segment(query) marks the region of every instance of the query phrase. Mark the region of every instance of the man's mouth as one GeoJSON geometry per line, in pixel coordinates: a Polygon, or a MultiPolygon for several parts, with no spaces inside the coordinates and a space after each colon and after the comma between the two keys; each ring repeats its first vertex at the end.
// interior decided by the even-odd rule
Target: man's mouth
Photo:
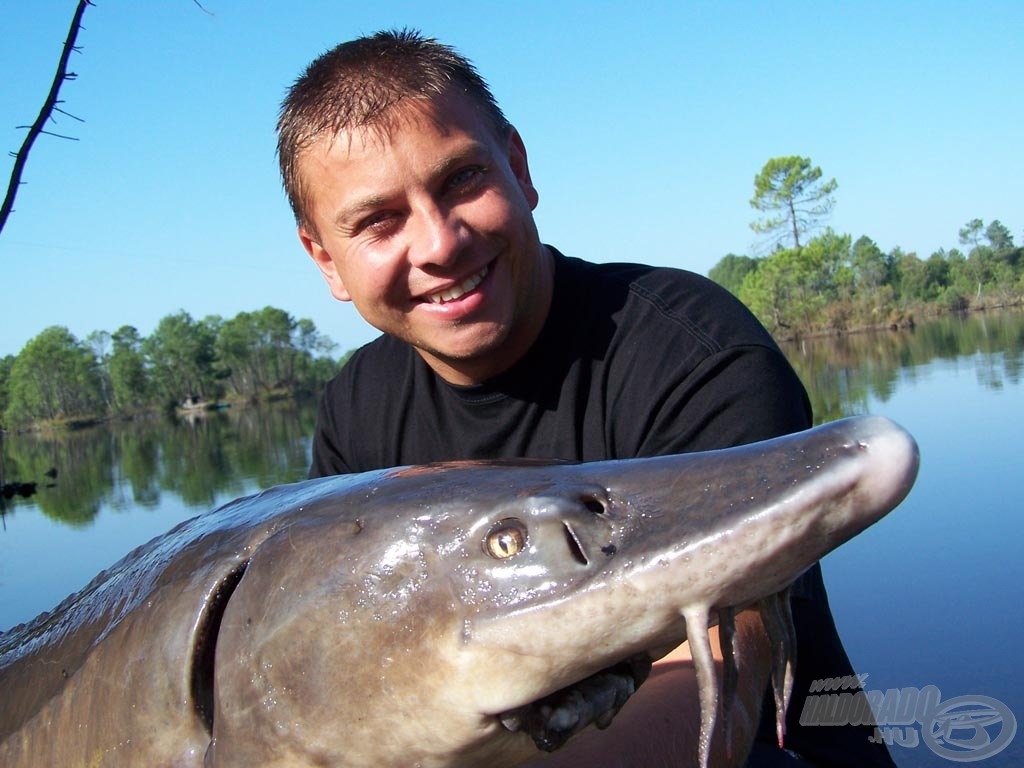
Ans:
{"type": "Polygon", "coordinates": [[[458,299],[476,288],[488,274],[489,266],[484,266],[481,270],[467,278],[459,284],[430,295],[426,297],[426,300],[434,304],[441,304],[458,299]]]}

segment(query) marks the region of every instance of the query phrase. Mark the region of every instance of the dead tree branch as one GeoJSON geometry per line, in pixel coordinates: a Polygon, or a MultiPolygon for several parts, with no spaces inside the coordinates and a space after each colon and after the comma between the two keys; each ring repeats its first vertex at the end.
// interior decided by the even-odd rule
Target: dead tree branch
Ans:
{"type": "Polygon", "coordinates": [[[71,138],[43,130],[46,123],[52,119],[52,112],[56,109],[64,114],[56,105],[61,103],[58,98],[60,88],[65,80],[74,79],[76,75],[67,71],[68,63],[71,53],[78,50],[74,44],[81,26],[81,20],[87,6],[92,5],[91,0],[79,0],[50,90],[37,119],[30,127],[24,142],[16,155],[6,195],[0,210],[0,231],[1,233],[13,208],[16,195],[21,183],[21,177],[31,149],[37,137],[44,133],[65,138],[71,138]]]}

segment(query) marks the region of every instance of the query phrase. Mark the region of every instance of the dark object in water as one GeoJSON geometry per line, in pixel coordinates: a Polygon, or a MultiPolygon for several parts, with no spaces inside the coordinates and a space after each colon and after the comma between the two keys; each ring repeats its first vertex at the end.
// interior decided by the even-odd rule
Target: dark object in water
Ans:
{"type": "Polygon", "coordinates": [[[0,489],[0,493],[4,499],[11,499],[17,496],[27,498],[33,495],[37,492],[38,483],[34,482],[16,482],[4,483],[0,489]]]}

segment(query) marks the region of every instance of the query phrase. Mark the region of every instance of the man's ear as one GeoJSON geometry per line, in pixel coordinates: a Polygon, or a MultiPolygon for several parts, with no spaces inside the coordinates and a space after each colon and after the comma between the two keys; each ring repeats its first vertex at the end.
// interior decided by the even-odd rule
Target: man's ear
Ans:
{"type": "Polygon", "coordinates": [[[335,263],[328,251],[315,239],[311,235],[305,227],[300,225],[298,229],[298,237],[303,247],[313,260],[321,272],[333,296],[340,301],[351,301],[351,296],[345,288],[344,283],[335,263]]]}
{"type": "Polygon", "coordinates": [[[526,148],[521,136],[515,128],[510,127],[507,146],[509,164],[529,205],[531,211],[535,209],[539,201],[539,194],[533,185],[528,164],[526,148]]]}

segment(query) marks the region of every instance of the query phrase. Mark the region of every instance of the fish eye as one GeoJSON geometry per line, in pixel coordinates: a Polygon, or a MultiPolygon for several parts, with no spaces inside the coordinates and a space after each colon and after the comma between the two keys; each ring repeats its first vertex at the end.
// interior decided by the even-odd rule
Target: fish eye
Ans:
{"type": "Polygon", "coordinates": [[[519,520],[512,518],[507,518],[500,521],[492,527],[486,536],[483,543],[485,552],[493,558],[501,560],[513,557],[525,549],[527,540],[527,532],[525,527],[519,520]]]}

